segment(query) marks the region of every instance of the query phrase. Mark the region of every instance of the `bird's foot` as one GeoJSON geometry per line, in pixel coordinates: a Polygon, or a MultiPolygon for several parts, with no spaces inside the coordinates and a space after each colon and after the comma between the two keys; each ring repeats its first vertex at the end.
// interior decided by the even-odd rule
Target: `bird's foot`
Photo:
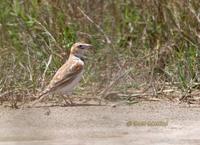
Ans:
{"type": "Polygon", "coordinates": [[[75,105],[72,100],[68,95],[66,99],[63,95],[63,99],[65,103],[63,106],[75,106],[75,105]]]}
{"type": "Polygon", "coordinates": [[[65,102],[62,106],[64,107],[75,106],[75,103],[74,103],[70,101],[71,102],[66,101],[65,102]]]}

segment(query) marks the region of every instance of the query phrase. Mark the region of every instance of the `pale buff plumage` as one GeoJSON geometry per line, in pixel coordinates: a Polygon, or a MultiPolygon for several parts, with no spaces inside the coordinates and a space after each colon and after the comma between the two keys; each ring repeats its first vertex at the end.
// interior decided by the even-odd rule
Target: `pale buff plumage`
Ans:
{"type": "Polygon", "coordinates": [[[44,91],[41,92],[36,98],[37,98],[31,105],[31,106],[35,104],[44,98],[45,95],[49,94],[53,94],[55,93],[61,95],[70,95],[72,92],[75,86],[77,86],[80,80],[83,73],[84,67],[84,62],[82,58],[83,58],[85,53],[87,49],[92,47],[92,45],[78,42],[73,45],[71,49],[69,58],[68,59],[58,70],[52,79],[49,84],[44,91]]]}

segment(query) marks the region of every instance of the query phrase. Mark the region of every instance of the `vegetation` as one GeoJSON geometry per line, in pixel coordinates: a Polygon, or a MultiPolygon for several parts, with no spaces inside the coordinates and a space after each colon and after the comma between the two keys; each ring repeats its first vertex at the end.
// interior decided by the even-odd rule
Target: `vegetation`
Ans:
{"type": "Polygon", "coordinates": [[[98,0],[94,1],[84,0],[76,0],[72,1],[68,0],[0,0],[0,93],[1,98],[9,98],[15,102],[36,94],[39,91],[47,84],[55,72],[63,63],[68,57],[70,46],[77,41],[88,41],[95,46],[95,51],[88,56],[87,63],[87,67],[82,82],[77,91],[77,94],[86,94],[92,96],[109,96],[113,90],[116,94],[129,100],[134,97],[149,96],[159,97],[159,93],[169,99],[174,97],[184,99],[193,96],[198,96],[198,92],[200,73],[200,15],[199,10],[200,4],[199,0],[103,0],[98,0]]]}

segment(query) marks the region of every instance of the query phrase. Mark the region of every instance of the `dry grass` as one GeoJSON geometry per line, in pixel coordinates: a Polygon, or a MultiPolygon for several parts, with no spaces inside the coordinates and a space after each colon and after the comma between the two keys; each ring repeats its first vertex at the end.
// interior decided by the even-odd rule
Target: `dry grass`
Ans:
{"type": "Polygon", "coordinates": [[[130,0],[122,0],[110,1],[100,0],[92,1],[86,0],[80,1],[76,0],[72,1],[66,0],[34,0],[30,1],[20,0],[13,0],[11,1],[0,1],[0,93],[5,99],[24,101],[29,98],[44,87],[48,82],[56,70],[67,58],[70,46],[76,41],[88,41],[94,45],[96,49],[94,53],[88,57],[86,71],[81,86],[77,89],[77,94],[82,93],[89,94],[93,96],[101,94],[110,94],[111,90],[124,94],[125,98],[130,98],[134,93],[138,94],[149,94],[158,97],[160,94],[166,98],[190,96],[194,90],[198,92],[200,73],[200,51],[199,47],[200,39],[200,14],[199,10],[200,4],[197,0],[176,0],[138,0],[134,1],[130,0]],[[4,92],[11,92],[19,99],[14,99],[4,92]]]}

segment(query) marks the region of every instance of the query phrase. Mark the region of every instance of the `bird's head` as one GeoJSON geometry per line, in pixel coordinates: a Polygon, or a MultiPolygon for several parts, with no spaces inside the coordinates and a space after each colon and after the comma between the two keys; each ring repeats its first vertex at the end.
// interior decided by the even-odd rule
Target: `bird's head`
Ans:
{"type": "Polygon", "coordinates": [[[69,52],[73,55],[81,58],[85,56],[84,55],[88,50],[88,49],[92,48],[92,45],[90,44],[80,42],[76,42],[78,43],[73,44],[71,48],[71,52],[69,52]]]}

